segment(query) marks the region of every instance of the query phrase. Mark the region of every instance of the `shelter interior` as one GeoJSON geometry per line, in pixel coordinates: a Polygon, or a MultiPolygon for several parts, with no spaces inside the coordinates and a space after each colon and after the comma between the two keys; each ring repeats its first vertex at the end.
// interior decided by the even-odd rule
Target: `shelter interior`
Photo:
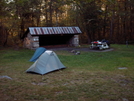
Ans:
{"type": "Polygon", "coordinates": [[[70,41],[73,37],[75,35],[71,34],[68,34],[70,35],[64,34],[65,35],[61,34],[59,35],[40,35],[39,38],[39,46],[47,46],[56,45],[54,46],[61,45],[69,45],[70,41]]]}

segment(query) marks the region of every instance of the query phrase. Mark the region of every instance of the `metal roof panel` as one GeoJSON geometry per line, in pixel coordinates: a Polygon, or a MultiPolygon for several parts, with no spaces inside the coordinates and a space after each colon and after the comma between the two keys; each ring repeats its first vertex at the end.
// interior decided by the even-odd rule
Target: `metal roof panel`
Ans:
{"type": "Polygon", "coordinates": [[[82,33],[80,29],[78,28],[80,27],[29,27],[30,34],[33,35],[41,35],[54,34],[77,34],[82,33]]]}

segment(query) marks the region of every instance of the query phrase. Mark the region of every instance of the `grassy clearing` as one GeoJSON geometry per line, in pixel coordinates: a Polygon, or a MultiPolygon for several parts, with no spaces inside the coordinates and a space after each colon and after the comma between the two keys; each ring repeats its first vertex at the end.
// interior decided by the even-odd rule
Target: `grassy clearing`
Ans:
{"type": "Polygon", "coordinates": [[[19,50],[7,49],[0,49],[0,76],[6,75],[12,78],[12,80],[4,78],[0,78],[0,101],[14,101],[12,100],[21,101],[134,101],[134,86],[133,88],[134,82],[134,46],[130,44],[127,48],[125,45],[112,45],[112,48],[114,48],[114,51],[104,52],[87,52],[81,51],[81,55],[74,55],[67,51],[55,51],[62,62],[67,67],[66,69],[50,73],[46,75],[41,76],[41,75],[26,73],[25,72],[33,63],[27,61],[30,59],[34,52],[33,50],[23,49],[19,50]],[[127,67],[128,69],[123,70],[119,70],[118,67],[127,67]]]}

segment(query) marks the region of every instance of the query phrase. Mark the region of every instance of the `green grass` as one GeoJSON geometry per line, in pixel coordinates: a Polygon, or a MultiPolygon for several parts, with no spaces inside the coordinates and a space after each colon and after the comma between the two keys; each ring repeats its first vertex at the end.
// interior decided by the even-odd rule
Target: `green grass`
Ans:
{"type": "Polygon", "coordinates": [[[28,61],[32,56],[34,54],[34,50],[23,49],[15,50],[10,48],[6,48],[0,49],[0,76],[6,75],[12,78],[12,80],[4,78],[0,78],[0,101],[14,101],[12,100],[21,101],[126,101],[124,100],[130,101],[134,101],[134,86],[133,88],[134,82],[134,45],[129,45],[128,47],[125,45],[112,45],[113,51],[105,52],[87,52],[81,51],[81,55],[74,55],[68,51],[54,51],[58,56],[62,62],[67,68],[63,70],[53,72],[45,75],[41,75],[26,73],[25,72],[33,63],[28,61]],[[119,70],[118,67],[127,67],[127,69],[119,70]]]}

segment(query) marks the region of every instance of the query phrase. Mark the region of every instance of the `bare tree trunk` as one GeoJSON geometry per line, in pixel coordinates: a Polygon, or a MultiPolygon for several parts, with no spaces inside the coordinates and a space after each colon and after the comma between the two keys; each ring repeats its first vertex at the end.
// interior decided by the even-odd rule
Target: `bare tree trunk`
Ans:
{"type": "Polygon", "coordinates": [[[49,14],[50,12],[49,17],[50,17],[49,22],[50,26],[52,26],[52,2],[54,1],[50,0],[49,7],[49,14]]]}
{"type": "Polygon", "coordinates": [[[107,6],[106,4],[105,11],[103,24],[103,35],[105,38],[106,30],[106,24],[107,12],[107,6]]]}
{"type": "Polygon", "coordinates": [[[114,11],[113,9],[112,14],[110,26],[110,37],[109,35],[110,39],[109,37],[110,41],[113,41],[113,31],[114,33],[113,29],[114,30],[113,26],[114,22],[114,11]]]}
{"type": "Polygon", "coordinates": [[[9,34],[8,33],[6,29],[5,36],[5,40],[3,46],[6,46],[7,45],[8,37],[9,34]]]}

